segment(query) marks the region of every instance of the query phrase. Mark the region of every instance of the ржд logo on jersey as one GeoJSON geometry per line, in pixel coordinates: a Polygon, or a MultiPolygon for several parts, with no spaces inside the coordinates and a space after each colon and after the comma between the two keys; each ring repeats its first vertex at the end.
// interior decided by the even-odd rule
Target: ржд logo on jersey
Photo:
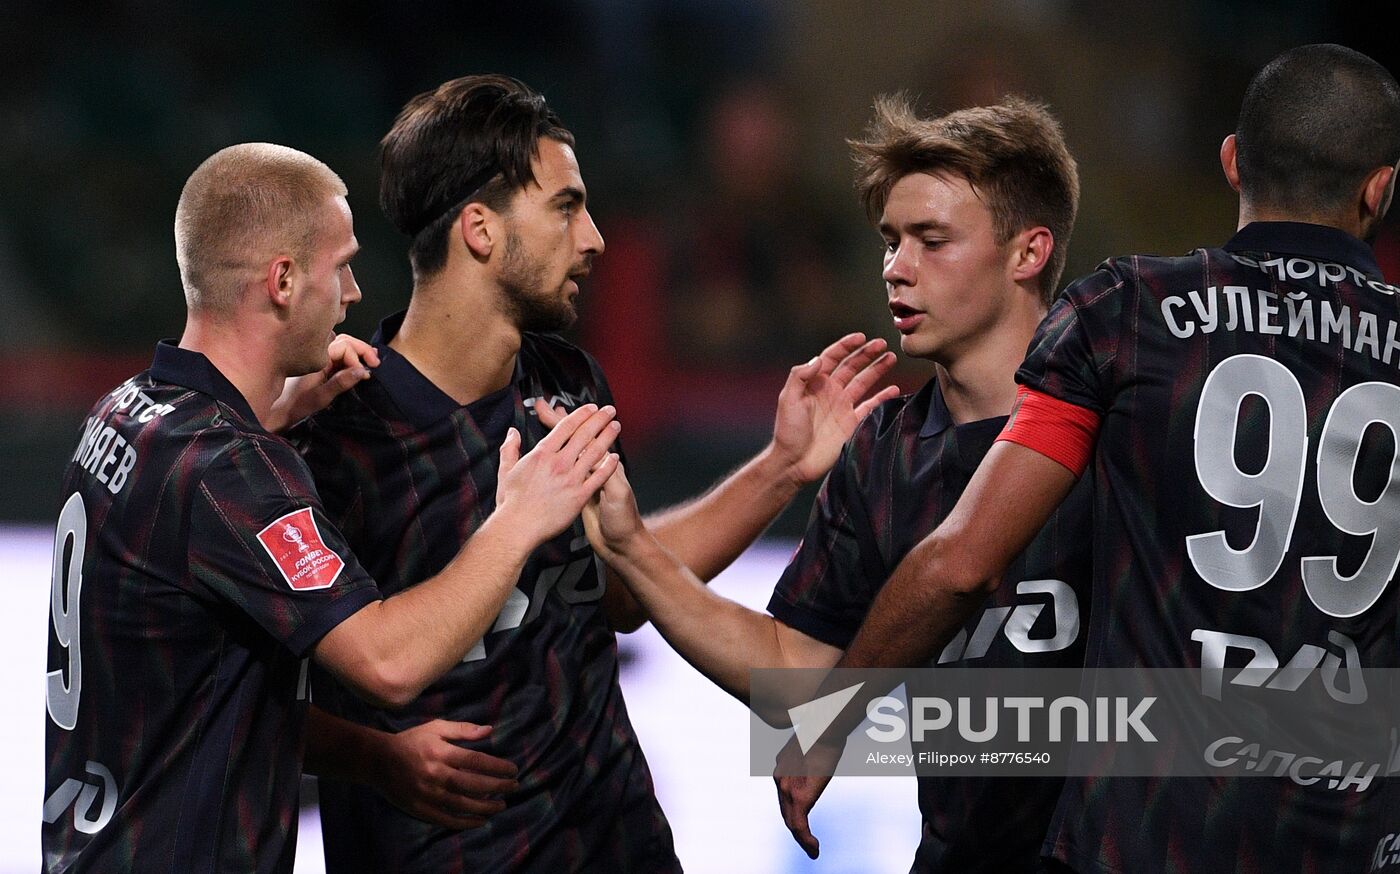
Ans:
{"type": "Polygon", "coordinates": [[[86,764],[86,772],[100,782],[84,782],[74,778],[67,778],[45,801],[43,807],[43,821],[52,825],[72,806],[74,828],[81,833],[91,835],[101,831],[112,819],[118,800],[118,790],[112,772],[100,763],[89,760],[86,764]],[[103,804],[94,818],[93,811],[100,794],[103,804]]]}
{"type": "Polygon", "coordinates": [[[344,568],[344,561],[332,550],[326,547],[320,535],[310,508],[305,508],[283,515],[258,533],[257,537],[291,588],[295,590],[313,590],[331,586],[344,568]]]}

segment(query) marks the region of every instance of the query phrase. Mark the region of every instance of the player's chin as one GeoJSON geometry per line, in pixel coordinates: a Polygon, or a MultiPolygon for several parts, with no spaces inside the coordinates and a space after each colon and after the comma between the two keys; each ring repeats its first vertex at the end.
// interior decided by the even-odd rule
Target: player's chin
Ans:
{"type": "Polygon", "coordinates": [[[330,365],[330,358],[328,348],[329,344],[334,338],[334,332],[328,332],[325,341],[320,343],[308,343],[303,350],[305,354],[296,359],[289,368],[288,377],[296,377],[319,372],[324,370],[330,365]]]}
{"type": "Polygon", "coordinates": [[[578,293],[576,288],[572,294],[565,294],[561,296],[554,319],[561,325],[560,329],[571,327],[578,319],[577,297],[578,293]]]}
{"type": "Polygon", "coordinates": [[[574,316],[577,310],[577,304],[580,293],[580,287],[573,281],[568,279],[559,289],[557,293],[558,306],[560,310],[574,316]]]}
{"type": "Polygon", "coordinates": [[[308,357],[303,361],[299,361],[291,368],[291,372],[287,373],[287,377],[298,377],[323,371],[329,366],[330,362],[329,356],[322,351],[322,355],[318,358],[308,357]]]}
{"type": "Polygon", "coordinates": [[[901,352],[907,356],[917,358],[929,358],[935,356],[938,351],[939,345],[936,339],[926,336],[919,332],[901,335],[899,341],[901,352]]]}

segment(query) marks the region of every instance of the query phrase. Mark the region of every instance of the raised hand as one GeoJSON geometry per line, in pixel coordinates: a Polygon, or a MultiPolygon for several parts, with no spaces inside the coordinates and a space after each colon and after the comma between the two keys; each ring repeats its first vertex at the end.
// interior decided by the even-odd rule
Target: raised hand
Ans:
{"type": "Polygon", "coordinates": [[[282,394],[274,403],[268,421],[262,424],[270,431],[279,433],[329,405],[336,397],[371,375],[371,368],[380,365],[378,352],[372,345],[347,334],[338,334],[328,346],[328,364],[320,371],[286,380],[282,394]]]}
{"type": "Polygon", "coordinates": [[[579,515],[585,504],[603,485],[618,466],[618,455],[608,452],[620,430],[613,407],[587,404],[567,415],[530,451],[522,457],[520,453],[521,439],[519,432],[512,427],[501,447],[496,514],[505,515],[541,543],[565,530],[579,515]]]}
{"type": "Polygon", "coordinates": [[[805,364],[793,367],[779,396],[771,449],[798,482],[807,483],[821,478],[836,460],[843,444],[849,439],[864,416],[881,403],[900,394],[897,386],[890,386],[869,397],[865,396],[895,364],[894,353],[886,351],[886,341],[878,338],[867,342],[862,333],[853,333],[828,346],[820,355],[805,364]]]}
{"type": "Polygon", "coordinates": [[[471,723],[434,720],[410,729],[386,736],[377,759],[372,785],[394,805],[414,817],[450,829],[470,829],[485,825],[488,818],[507,806],[500,796],[516,789],[517,767],[509,761],[461,746],[460,742],[484,740],[492,728],[471,723]]]}

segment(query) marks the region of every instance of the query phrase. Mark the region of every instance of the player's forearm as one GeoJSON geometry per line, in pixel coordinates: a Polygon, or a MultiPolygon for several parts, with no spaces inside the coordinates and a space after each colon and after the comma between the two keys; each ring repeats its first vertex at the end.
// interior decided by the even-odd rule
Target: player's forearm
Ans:
{"type": "Polygon", "coordinates": [[[996,582],[997,572],[988,567],[958,560],[949,536],[936,532],[919,544],[905,557],[877,596],[859,631],[839,663],[837,668],[881,668],[925,666],[948,642],[983,603],[996,582]]]}
{"type": "Polygon", "coordinates": [[[711,591],[661,543],[644,533],[625,552],[617,555],[612,565],[671,646],[698,670],[730,694],[747,703],[749,696],[749,673],[752,668],[785,667],[785,654],[779,643],[775,621],[769,616],[749,609],[711,591]]]}
{"type": "MultiPolygon", "coordinates": [[[[858,633],[836,668],[916,667],[927,663],[985,601],[1013,557],[1024,551],[1074,484],[1075,474],[1039,453],[1015,444],[999,441],[988,453],[954,509],[940,526],[907,554],[875,600],[858,633]]],[[[843,736],[859,722],[865,698],[857,698],[840,719],[833,722],[827,736],[843,736]]],[[[818,692],[836,691],[830,685],[841,681],[834,675],[818,692]]],[[[867,686],[862,695],[880,693],[867,686]]]]}
{"type": "Polygon", "coordinates": [[[356,693],[380,706],[397,707],[412,701],[427,685],[451,669],[488,630],[517,581],[530,552],[538,545],[523,528],[493,513],[441,573],[397,595],[369,605],[341,624],[355,626],[344,636],[338,627],[318,647],[317,656],[356,693]],[[322,653],[328,643],[336,652],[322,653]]]}
{"type": "Polygon", "coordinates": [[[664,545],[702,581],[710,580],[730,564],[761,535],[798,492],[801,484],[788,466],[769,449],[765,449],[702,495],[687,503],[653,514],[647,518],[647,526],[664,545]]]}
{"type": "Polygon", "coordinates": [[[941,650],[992,589],[1009,563],[1028,546],[1073,486],[1077,475],[1049,458],[1022,445],[998,441],[988,453],[952,512],[939,527],[911,550],[882,589],[839,667],[910,667],[922,664],[941,650]]]}
{"type": "MultiPolygon", "coordinates": [[[[972,563],[958,563],[949,539],[935,531],[908,554],[878,594],[857,634],[832,671],[807,700],[816,700],[851,683],[850,676],[839,669],[916,667],[928,664],[976,611],[994,586],[997,579],[972,563]]],[[[870,700],[887,692],[891,683],[877,684],[866,681],[860,692],[828,726],[823,736],[829,742],[845,738],[861,722],[870,700]]]]}

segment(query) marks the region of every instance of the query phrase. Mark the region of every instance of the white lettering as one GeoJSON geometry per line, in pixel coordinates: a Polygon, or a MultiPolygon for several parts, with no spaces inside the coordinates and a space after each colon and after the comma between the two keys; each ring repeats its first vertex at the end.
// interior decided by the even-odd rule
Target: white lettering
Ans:
{"type": "Polygon", "coordinates": [[[114,434],[111,447],[104,459],[98,466],[95,472],[97,479],[104,483],[108,482],[107,468],[111,466],[117,459],[117,455],[119,450],[126,446],[125,440],[118,434],[114,434]]]}
{"type": "Polygon", "coordinates": [[[1276,318],[1280,310],[1278,303],[1278,295],[1272,291],[1258,290],[1257,295],[1258,329],[1261,334],[1272,335],[1278,335],[1282,333],[1282,325],[1277,323],[1276,318]]]}
{"type": "Polygon", "coordinates": [[[1377,319],[1374,313],[1363,311],[1359,314],[1355,349],[1356,353],[1361,353],[1369,346],[1371,356],[1375,359],[1379,359],[1381,355],[1379,345],[1379,335],[1377,319]]]}
{"type": "Polygon", "coordinates": [[[948,701],[942,698],[921,698],[914,699],[913,720],[913,739],[917,742],[924,740],[926,732],[939,731],[947,727],[951,722],[951,709],[948,701]],[[930,719],[926,714],[931,708],[936,714],[930,719]]]}
{"type": "Polygon", "coordinates": [[[883,696],[870,702],[867,706],[866,716],[873,725],[865,730],[867,735],[872,740],[883,742],[893,742],[902,739],[905,734],[905,723],[897,714],[904,710],[904,704],[899,699],[891,696],[883,696]]]}
{"type": "Polygon", "coordinates": [[[1188,321],[1184,327],[1180,325],[1170,307],[1186,307],[1186,301],[1178,297],[1168,297],[1163,299],[1161,306],[1162,314],[1170,332],[1175,336],[1182,339],[1190,338],[1195,332],[1195,324],[1188,321]]]}
{"type": "Polygon", "coordinates": [[[1321,303],[1321,342],[1328,343],[1333,335],[1339,336],[1341,345],[1350,347],[1351,343],[1350,307],[1343,305],[1338,312],[1334,310],[1330,301],[1324,300],[1321,303]]]}

